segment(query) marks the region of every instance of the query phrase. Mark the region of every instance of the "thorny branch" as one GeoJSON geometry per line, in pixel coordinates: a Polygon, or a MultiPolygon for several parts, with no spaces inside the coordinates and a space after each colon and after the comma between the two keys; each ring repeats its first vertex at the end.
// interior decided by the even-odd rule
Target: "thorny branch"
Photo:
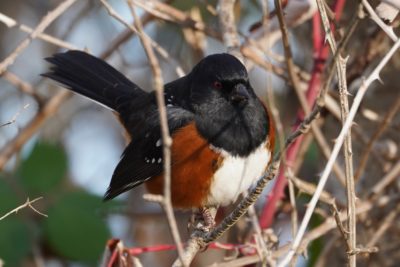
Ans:
{"type": "Polygon", "coordinates": [[[28,207],[34,211],[36,213],[42,216],[47,217],[48,217],[47,215],[37,210],[32,204],[43,198],[44,197],[39,197],[32,200],[31,200],[28,198],[25,203],[10,211],[4,215],[0,217],[0,221],[4,219],[14,213],[18,213],[18,211],[27,207],[28,207]]]}
{"type": "MultiPolygon", "coordinates": [[[[344,140],[344,150],[346,182],[347,202],[347,213],[349,218],[348,223],[348,240],[346,237],[346,242],[348,246],[349,266],[354,267],[356,266],[356,254],[349,253],[349,251],[354,251],[356,247],[356,216],[355,212],[356,206],[355,185],[353,171],[352,142],[351,130],[350,128],[344,140]]],[[[348,115],[349,110],[347,85],[346,76],[346,65],[347,59],[338,54],[338,60],[335,61],[339,85],[339,89],[342,125],[344,123],[348,115]]],[[[337,46],[333,36],[328,17],[326,12],[324,3],[320,0],[317,1],[317,2],[322,21],[324,26],[325,33],[333,55],[337,52],[337,46]]]]}

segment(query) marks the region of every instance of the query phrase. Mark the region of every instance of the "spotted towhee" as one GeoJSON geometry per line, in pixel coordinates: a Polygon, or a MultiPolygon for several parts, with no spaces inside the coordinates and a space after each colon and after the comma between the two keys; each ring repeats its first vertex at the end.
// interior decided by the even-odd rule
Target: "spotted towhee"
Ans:
{"type": "MultiPolygon", "coordinates": [[[[169,128],[173,142],[171,150],[172,156],[171,194],[173,206],[179,208],[199,208],[229,204],[235,201],[241,193],[248,189],[265,170],[270,161],[274,142],[274,130],[267,109],[257,97],[250,84],[247,72],[243,64],[233,56],[228,54],[215,54],[206,57],[197,64],[189,74],[165,85],[165,100],[169,128]]],[[[150,193],[162,194],[163,178],[163,160],[162,141],[159,123],[159,115],[154,92],[146,92],[108,64],[102,60],[80,51],[70,51],[56,54],[46,60],[53,65],[50,72],[42,75],[60,83],[67,88],[102,104],[116,111],[131,140],[113,174],[110,185],[105,195],[105,199],[111,199],[128,190],[145,182],[150,193]]]]}

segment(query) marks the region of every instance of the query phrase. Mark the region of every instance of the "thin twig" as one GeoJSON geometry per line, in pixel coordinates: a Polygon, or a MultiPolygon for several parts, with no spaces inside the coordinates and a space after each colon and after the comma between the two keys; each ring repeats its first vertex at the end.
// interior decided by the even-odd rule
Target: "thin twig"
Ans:
{"type": "MultiPolygon", "coordinates": [[[[345,160],[346,187],[347,197],[347,213],[349,218],[348,223],[348,239],[346,239],[346,244],[348,244],[348,251],[354,251],[356,247],[356,226],[355,203],[356,199],[355,192],[355,188],[353,170],[352,144],[351,133],[351,128],[350,128],[345,138],[343,151],[345,160]]],[[[346,66],[347,58],[342,58],[339,53],[338,58],[335,62],[339,84],[339,89],[342,125],[346,120],[349,112],[348,95],[346,76],[346,66]]],[[[322,0],[317,0],[317,3],[323,24],[327,40],[333,54],[337,53],[337,46],[330,25],[326,10],[326,6],[322,0]]],[[[348,253],[349,267],[356,267],[356,254],[348,253]]]]}
{"type": "MultiPolygon", "coordinates": [[[[309,195],[313,195],[314,194],[316,190],[316,186],[312,183],[307,182],[297,177],[288,169],[287,173],[286,174],[289,179],[293,182],[294,186],[298,188],[300,192],[303,192],[309,195]]],[[[320,196],[320,201],[321,201],[329,205],[336,200],[334,198],[329,192],[323,191],[320,196]]]]}
{"type": "Polygon", "coordinates": [[[159,112],[160,124],[162,136],[163,149],[164,179],[163,200],[162,205],[165,211],[172,236],[177,247],[178,255],[183,266],[186,266],[183,260],[183,249],[182,244],[172,206],[171,197],[171,153],[172,139],[170,136],[167,117],[164,94],[164,84],[160,67],[151,45],[151,40],[145,36],[141,22],[135,11],[134,5],[132,1],[128,0],[129,6],[131,9],[132,14],[134,18],[134,23],[137,29],[139,37],[148,59],[152,70],[154,87],[156,94],[157,104],[159,112]]]}
{"type": "Polygon", "coordinates": [[[60,106],[67,98],[71,96],[71,92],[64,90],[58,93],[48,100],[44,106],[28,124],[22,129],[20,133],[5,145],[0,151],[0,170],[2,170],[7,162],[15,152],[20,150],[23,145],[37,132],[46,121],[56,113],[60,106]]]}
{"type": "Polygon", "coordinates": [[[1,124],[0,123],[0,127],[2,127],[10,125],[16,122],[16,121],[18,117],[21,113],[22,111],[27,109],[30,105],[31,104],[26,104],[18,110],[8,122],[1,124]]]}
{"type": "MultiPolygon", "coordinates": [[[[80,49],[76,46],[72,44],[58,38],[57,38],[45,33],[38,33],[36,38],[47,42],[54,45],[70,50],[78,50],[80,49]]],[[[30,33],[34,31],[33,29],[23,24],[18,23],[17,21],[9,17],[2,13],[0,13],[0,22],[3,22],[8,28],[16,27],[23,32],[30,33]]]]}
{"type": "Polygon", "coordinates": [[[288,182],[289,194],[289,200],[292,207],[291,215],[292,227],[292,235],[294,236],[297,231],[298,227],[298,215],[296,202],[296,198],[295,193],[294,186],[293,182],[289,180],[288,182]]]}
{"type": "Polygon", "coordinates": [[[262,260],[264,262],[268,263],[268,266],[274,266],[274,264],[271,255],[271,251],[269,250],[262,234],[262,230],[259,223],[256,211],[254,207],[255,206],[250,206],[248,210],[248,214],[250,218],[255,234],[254,236],[257,252],[262,260]]]}
{"type": "Polygon", "coordinates": [[[335,203],[336,202],[332,202],[331,208],[333,212],[333,215],[334,217],[339,230],[345,242],[347,250],[347,252],[354,251],[354,247],[353,249],[349,239],[349,232],[344,226],[340,218],[339,214],[340,214],[335,203]]]}
{"type": "MultiPolygon", "coordinates": [[[[136,34],[141,38],[146,39],[149,43],[155,50],[158,54],[166,60],[168,60],[172,59],[167,51],[156,42],[152,39],[144,32],[139,32],[135,27],[124,20],[112,7],[106,0],[100,0],[103,5],[106,9],[109,15],[114,18],[126,27],[136,34]]],[[[177,64],[176,63],[175,71],[179,77],[180,77],[184,76],[184,72],[182,68],[177,64]]]]}
{"type": "Polygon", "coordinates": [[[245,58],[250,60],[254,63],[258,65],[260,67],[270,72],[272,72],[276,75],[282,79],[286,81],[288,79],[286,75],[287,75],[286,70],[283,68],[279,66],[275,65],[268,61],[263,59],[263,57],[259,56],[255,50],[256,49],[252,49],[252,46],[253,42],[249,41],[247,46],[243,45],[241,48],[241,53],[245,58]]]}
{"type": "Polygon", "coordinates": [[[42,216],[47,217],[48,217],[47,215],[39,211],[35,208],[34,208],[32,204],[39,200],[43,198],[44,197],[39,197],[32,200],[31,200],[28,198],[25,203],[10,211],[1,217],[0,216],[0,221],[4,219],[10,215],[14,213],[17,213],[18,211],[27,207],[31,208],[34,212],[42,216]]]}
{"type": "Polygon", "coordinates": [[[16,87],[22,92],[33,97],[38,103],[42,103],[42,98],[37,94],[35,89],[28,83],[24,81],[15,74],[9,71],[6,71],[1,75],[0,76],[16,87]]]}
{"type": "Polygon", "coordinates": [[[191,28],[196,31],[204,32],[204,34],[219,40],[221,39],[220,35],[214,30],[206,26],[203,21],[199,20],[172,6],[165,3],[159,1],[149,0],[133,0],[135,4],[151,14],[156,17],[170,22],[175,23],[183,27],[191,28]]]}
{"type": "MultiPolygon", "coordinates": [[[[136,36],[136,33],[131,30],[132,29],[126,28],[122,33],[118,35],[116,39],[111,41],[109,46],[102,52],[103,57],[106,58],[113,54],[121,45],[128,41],[133,39],[134,36],[136,36]]],[[[151,15],[147,13],[146,13],[141,16],[141,21],[143,25],[144,26],[152,20],[155,18],[151,15]]]]}

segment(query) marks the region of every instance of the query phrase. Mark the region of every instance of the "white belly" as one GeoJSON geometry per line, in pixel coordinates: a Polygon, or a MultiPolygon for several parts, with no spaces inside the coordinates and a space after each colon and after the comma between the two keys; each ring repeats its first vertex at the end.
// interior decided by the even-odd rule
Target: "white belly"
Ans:
{"type": "Polygon", "coordinates": [[[236,201],[240,194],[244,192],[253,185],[264,172],[271,158],[271,154],[264,142],[251,154],[247,157],[239,157],[230,155],[229,152],[218,150],[224,158],[221,167],[216,172],[211,183],[210,192],[205,204],[209,206],[221,204],[219,205],[226,206],[236,201]]]}

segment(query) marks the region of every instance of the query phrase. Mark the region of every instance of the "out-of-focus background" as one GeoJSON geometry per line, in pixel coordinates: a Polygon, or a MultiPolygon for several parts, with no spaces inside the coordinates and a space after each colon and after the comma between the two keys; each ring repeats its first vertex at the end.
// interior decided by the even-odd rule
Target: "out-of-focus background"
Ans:
{"type": "MultiPolygon", "coordinates": [[[[39,76],[50,67],[43,59],[53,54],[68,49],[85,50],[104,59],[146,90],[152,90],[152,76],[145,52],[137,36],[109,14],[99,0],[79,0],[74,2],[25,48],[12,57],[14,51],[41,22],[48,12],[69,1],[49,0],[1,0],[0,5],[0,58],[1,62],[11,56],[13,62],[0,71],[0,217],[22,204],[28,199],[41,198],[31,205],[39,212],[27,207],[0,220],[0,260],[7,266],[92,266],[100,264],[107,240],[114,238],[122,239],[126,247],[145,247],[160,248],[160,252],[148,252],[135,255],[145,266],[170,266],[177,252],[162,249],[157,245],[173,243],[163,211],[157,204],[144,201],[142,197],[145,189],[141,186],[112,201],[104,203],[102,199],[113,171],[126,144],[122,128],[111,111],[79,95],[65,94],[66,90],[39,76]]],[[[362,204],[375,205],[382,195],[391,200],[382,206],[374,206],[358,216],[358,243],[366,247],[374,236],[379,252],[358,256],[359,266],[396,266],[400,259],[400,235],[398,194],[399,190],[399,166],[400,117],[398,113],[400,56],[398,52],[379,75],[383,83],[375,82],[368,91],[356,118],[353,130],[353,151],[357,194],[362,204]],[[373,199],[370,190],[387,174],[395,175],[373,199]],[[380,236],[374,235],[388,217],[392,218],[380,236]]],[[[227,50],[222,39],[217,3],[213,0],[175,0],[158,9],[150,4],[155,1],[134,1],[145,30],[168,54],[167,59],[159,56],[163,77],[166,82],[176,79],[178,65],[187,74],[193,65],[206,55],[227,50]],[[200,21],[205,30],[198,30],[200,21]]],[[[268,92],[273,93],[282,126],[281,132],[287,135],[298,120],[299,101],[288,76],[281,36],[273,1],[236,1],[234,14],[246,65],[249,70],[251,82],[260,97],[269,105],[268,92]]],[[[359,11],[356,1],[333,1],[325,1],[327,5],[341,14],[340,20],[336,20],[333,10],[330,18],[335,29],[335,39],[340,43],[353,23],[358,23],[341,55],[349,57],[347,63],[347,81],[350,105],[362,81],[393,45],[393,41],[370,19],[367,11],[359,11]],[[343,3],[345,8],[337,7],[338,2],[343,3]]],[[[314,22],[317,10],[315,1],[288,0],[283,2],[294,64],[304,93],[315,73],[319,71],[320,87],[324,85],[332,55],[321,61],[316,60],[319,55],[315,50],[315,37],[324,37],[321,21],[314,22]]],[[[290,203],[288,189],[284,191],[284,197],[278,201],[271,226],[273,233],[265,231],[265,236],[275,236],[280,240],[269,247],[273,250],[292,241],[292,211],[297,210],[300,219],[326,162],[319,146],[309,133],[300,144],[302,148],[295,160],[289,166],[297,178],[309,183],[310,192],[295,182],[296,207],[290,203]]],[[[347,259],[344,242],[337,227],[322,233],[322,237],[310,240],[307,257],[299,256],[298,266],[343,266],[347,259]]],[[[336,77],[329,88],[329,100],[318,123],[329,148],[333,146],[335,138],[341,129],[338,87],[336,77]]],[[[247,255],[244,250],[210,249],[197,255],[193,266],[203,266],[247,255]]],[[[233,244],[244,244],[251,241],[252,229],[248,217],[241,220],[235,228],[218,241],[233,244]]],[[[337,200],[340,211],[346,208],[346,191],[334,171],[325,191],[337,200]]],[[[132,24],[133,17],[126,1],[111,0],[107,1],[123,19],[132,24]]],[[[322,203],[313,217],[310,230],[314,229],[332,215],[328,205],[322,203]]],[[[177,211],[176,216],[183,241],[188,237],[187,224],[190,212],[177,211]]],[[[259,216],[267,198],[266,192],[255,206],[259,216]]],[[[396,32],[399,19],[386,21],[396,32]]],[[[341,155],[336,162],[343,172],[344,161],[341,155]]],[[[220,218],[227,214],[229,207],[220,212],[220,218]]],[[[380,3],[371,0],[373,8],[380,3]]]]}

